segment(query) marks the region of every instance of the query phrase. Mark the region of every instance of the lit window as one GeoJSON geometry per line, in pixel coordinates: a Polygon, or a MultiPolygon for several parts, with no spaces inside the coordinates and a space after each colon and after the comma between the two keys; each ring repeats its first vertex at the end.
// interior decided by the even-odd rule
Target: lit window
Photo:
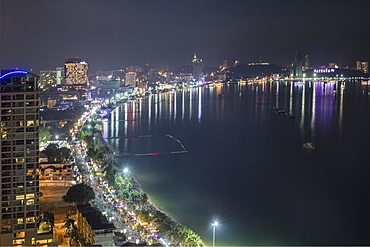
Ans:
{"type": "Polygon", "coordinates": [[[47,239],[41,239],[37,241],[37,244],[44,244],[48,243],[47,239]]]}
{"type": "Polygon", "coordinates": [[[35,222],[35,217],[28,217],[30,218],[26,218],[26,223],[31,223],[35,222]]]}
{"type": "Polygon", "coordinates": [[[11,223],[11,221],[9,220],[2,220],[2,225],[10,225],[11,223]]]}
{"type": "Polygon", "coordinates": [[[25,239],[17,239],[13,240],[13,245],[21,245],[25,243],[25,239]]]}
{"type": "Polygon", "coordinates": [[[33,121],[25,121],[27,122],[27,126],[32,126],[36,123],[33,121]]]}
{"type": "Polygon", "coordinates": [[[26,194],[26,199],[30,199],[35,198],[35,194],[33,193],[29,194],[26,194]]]}
{"type": "Polygon", "coordinates": [[[16,158],[16,163],[24,163],[25,159],[23,158],[16,158]]]}
{"type": "Polygon", "coordinates": [[[2,231],[3,232],[7,232],[11,231],[11,226],[9,225],[7,226],[2,226],[1,232],[2,231]]]}
{"type": "Polygon", "coordinates": [[[14,232],[14,237],[17,238],[24,238],[25,236],[25,232],[16,232],[15,234],[14,232]]]}
{"type": "Polygon", "coordinates": [[[31,205],[35,203],[34,199],[31,199],[26,201],[26,205],[31,205]]]}

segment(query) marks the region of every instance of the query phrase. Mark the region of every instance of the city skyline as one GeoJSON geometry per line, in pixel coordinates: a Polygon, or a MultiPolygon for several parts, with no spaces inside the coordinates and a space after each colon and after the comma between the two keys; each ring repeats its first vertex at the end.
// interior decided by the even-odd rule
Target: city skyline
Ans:
{"type": "Polygon", "coordinates": [[[161,68],[167,65],[172,69],[181,66],[190,66],[194,52],[202,59],[204,66],[213,67],[220,66],[225,59],[231,64],[235,59],[242,62],[265,61],[281,65],[293,63],[296,49],[301,49],[304,55],[309,55],[311,65],[317,67],[331,62],[343,67],[356,67],[356,61],[368,61],[370,56],[368,45],[370,38],[365,32],[370,18],[366,12],[366,1],[306,1],[298,2],[289,0],[283,1],[180,1],[88,1],[84,0],[78,1],[17,1],[3,0],[0,5],[1,19],[1,31],[0,42],[1,54],[0,68],[5,69],[23,69],[37,73],[42,70],[52,69],[62,65],[64,57],[85,57],[89,59],[91,71],[119,69],[134,65],[142,66],[147,63],[153,68],[161,68]]]}

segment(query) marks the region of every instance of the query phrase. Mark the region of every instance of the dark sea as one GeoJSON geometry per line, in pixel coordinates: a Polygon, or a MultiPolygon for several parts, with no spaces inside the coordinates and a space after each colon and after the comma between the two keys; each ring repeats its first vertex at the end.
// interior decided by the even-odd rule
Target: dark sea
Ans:
{"type": "Polygon", "coordinates": [[[128,167],[131,174],[136,178],[155,205],[199,234],[207,246],[212,246],[212,221],[220,222],[216,229],[216,246],[275,245],[370,245],[370,94],[370,84],[366,81],[334,81],[326,83],[319,82],[268,82],[249,84],[229,84],[199,87],[158,94],[132,101],[115,109],[104,127],[105,137],[111,137],[108,141],[117,156],[117,163],[123,168],[128,167]],[[295,115],[294,119],[275,113],[271,107],[275,107],[295,115]],[[314,142],[315,149],[311,150],[301,147],[304,142],[314,142]],[[176,153],[185,150],[189,152],[176,153]]]}

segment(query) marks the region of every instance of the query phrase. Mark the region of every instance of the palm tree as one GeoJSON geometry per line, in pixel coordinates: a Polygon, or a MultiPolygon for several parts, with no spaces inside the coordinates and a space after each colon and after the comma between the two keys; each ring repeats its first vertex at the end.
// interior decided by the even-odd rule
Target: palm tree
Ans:
{"type": "Polygon", "coordinates": [[[54,213],[53,213],[49,211],[45,211],[42,215],[42,220],[45,222],[49,223],[52,226],[50,227],[54,227],[54,213]]]}
{"type": "Polygon", "coordinates": [[[148,197],[146,193],[145,193],[141,196],[140,200],[140,204],[142,207],[142,208],[146,205],[148,201],[148,197]]]}
{"type": "Polygon", "coordinates": [[[188,230],[187,235],[184,240],[184,243],[189,246],[202,246],[204,245],[200,238],[200,236],[193,231],[189,229],[189,232],[188,230]]]}
{"type": "Polygon", "coordinates": [[[68,234],[73,231],[73,229],[77,228],[76,227],[75,224],[75,220],[73,218],[72,219],[70,214],[66,214],[65,219],[63,221],[65,224],[64,225],[66,228],[67,235],[68,234]]]}
{"type": "Polygon", "coordinates": [[[71,242],[74,241],[79,243],[83,246],[85,246],[85,244],[83,240],[79,235],[79,233],[77,227],[75,223],[75,221],[71,216],[70,214],[66,214],[65,219],[63,220],[65,224],[64,226],[66,227],[66,234],[70,236],[71,238],[71,242]]]}
{"type": "Polygon", "coordinates": [[[131,191],[130,196],[132,200],[137,202],[138,201],[140,197],[139,192],[132,192],[131,191]]]}

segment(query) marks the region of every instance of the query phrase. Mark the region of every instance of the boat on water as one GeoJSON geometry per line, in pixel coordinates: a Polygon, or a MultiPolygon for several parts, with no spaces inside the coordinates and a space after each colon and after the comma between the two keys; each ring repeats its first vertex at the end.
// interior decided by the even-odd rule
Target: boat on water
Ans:
{"type": "Polygon", "coordinates": [[[288,118],[292,118],[291,119],[296,117],[292,114],[286,113],[285,114],[284,116],[288,118]]]}
{"type": "Polygon", "coordinates": [[[285,110],[284,109],[280,109],[275,107],[274,107],[273,106],[272,111],[278,114],[284,115],[285,114],[285,110]]]}
{"type": "Polygon", "coordinates": [[[315,147],[313,143],[311,142],[306,142],[308,143],[303,143],[302,147],[309,149],[315,149],[315,147]]]}

